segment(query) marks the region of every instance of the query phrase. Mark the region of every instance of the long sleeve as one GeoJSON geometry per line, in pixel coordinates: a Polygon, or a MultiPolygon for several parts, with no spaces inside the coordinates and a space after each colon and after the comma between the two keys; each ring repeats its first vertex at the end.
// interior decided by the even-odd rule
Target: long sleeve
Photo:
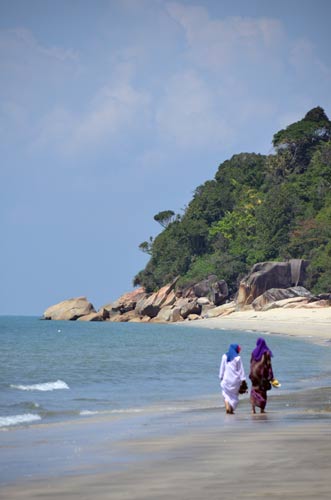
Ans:
{"type": "Polygon", "coordinates": [[[219,371],[219,379],[221,380],[223,379],[226,365],[226,356],[224,355],[223,354],[222,358],[219,371]]]}
{"type": "Polygon", "coordinates": [[[270,381],[274,379],[273,369],[272,367],[271,358],[269,354],[266,357],[266,363],[267,379],[270,381]]]}
{"type": "Polygon", "coordinates": [[[246,380],[246,378],[243,363],[241,358],[239,358],[238,363],[238,370],[239,376],[241,381],[246,380]]]}

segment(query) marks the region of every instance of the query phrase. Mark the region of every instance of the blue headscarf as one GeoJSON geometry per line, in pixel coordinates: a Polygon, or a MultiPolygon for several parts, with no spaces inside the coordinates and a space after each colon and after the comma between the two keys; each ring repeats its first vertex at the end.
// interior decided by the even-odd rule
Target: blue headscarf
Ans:
{"type": "Polygon", "coordinates": [[[226,352],[227,358],[227,362],[231,361],[239,354],[240,350],[240,346],[237,344],[231,344],[227,353],[226,352]]]}

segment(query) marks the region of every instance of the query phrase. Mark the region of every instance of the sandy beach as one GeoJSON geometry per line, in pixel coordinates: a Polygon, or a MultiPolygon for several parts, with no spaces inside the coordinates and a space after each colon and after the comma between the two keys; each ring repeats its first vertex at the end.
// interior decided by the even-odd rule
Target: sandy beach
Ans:
{"type": "Polygon", "coordinates": [[[250,330],[282,334],[302,338],[309,339],[314,342],[320,342],[331,341],[331,307],[321,308],[307,308],[285,309],[279,308],[261,312],[252,309],[233,313],[227,316],[193,321],[184,324],[197,327],[223,329],[242,330],[250,330]]]}
{"type": "MultiPolygon", "coordinates": [[[[251,415],[248,397],[241,400],[235,415],[225,415],[217,400],[206,409],[174,417],[154,433],[122,439],[115,443],[107,442],[95,444],[90,462],[80,469],[73,466],[68,473],[59,477],[42,477],[4,486],[0,490],[0,498],[6,500],[46,498],[60,500],[89,499],[136,500],[151,499],[200,500],[206,498],[213,500],[230,497],[234,499],[272,498],[277,499],[326,499],[330,498],[331,396],[331,387],[325,387],[287,394],[275,391],[269,402],[266,415],[251,415]],[[105,469],[105,458],[113,457],[105,469]],[[96,452],[100,458],[99,462],[94,460],[96,452]]],[[[227,317],[189,322],[193,327],[259,331],[305,338],[331,347],[331,308],[319,309],[275,310],[267,312],[244,311],[227,317]]],[[[81,425],[77,433],[88,435],[98,431],[106,433],[108,422],[96,419],[81,425]]],[[[70,437],[73,430],[68,424],[60,431],[70,437]]],[[[52,433],[51,427],[46,432],[52,433]]]]}
{"type": "Polygon", "coordinates": [[[79,498],[86,500],[94,499],[135,500],[151,499],[201,500],[205,498],[213,500],[229,497],[233,499],[271,498],[280,499],[328,499],[330,494],[330,471],[329,458],[331,442],[330,422],[331,390],[301,394],[296,401],[291,400],[291,410],[283,410],[285,401],[273,401],[267,414],[253,416],[249,414],[248,404],[242,403],[239,411],[233,416],[226,416],[218,410],[212,409],[199,416],[193,416],[193,423],[188,420],[187,428],[179,432],[124,441],[117,444],[115,448],[107,451],[123,458],[122,462],[109,468],[107,472],[103,470],[82,470],[70,475],[27,482],[2,488],[0,492],[0,498],[6,500],[46,498],[72,500],[79,498]]]}

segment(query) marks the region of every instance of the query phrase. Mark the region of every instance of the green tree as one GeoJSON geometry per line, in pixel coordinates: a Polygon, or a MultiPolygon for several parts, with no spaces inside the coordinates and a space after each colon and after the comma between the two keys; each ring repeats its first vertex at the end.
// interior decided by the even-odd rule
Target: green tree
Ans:
{"type": "Polygon", "coordinates": [[[300,204],[295,190],[288,184],[283,184],[280,186],[276,186],[269,190],[265,197],[264,202],[256,210],[256,238],[254,243],[256,254],[259,254],[261,260],[276,260],[289,257],[286,250],[289,239],[289,233],[294,225],[300,204]]]}
{"type": "Polygon", "coordinates": [[[142,242],[139,246],[139,249],[143,252],[149,254],[153,253],[152,252],[152,247],[153,239],[151,236],[149,242],[147,241],[142,242]]]}
{"type": "Polygon", "coordinates": [[[257,226],[256,215],[256,209],[262,202],[262,194],[255,191],[251,188],[247,188],[243,193],[237,205],[232,211],[228,211],[222,219],[212,225],[209,232],[211,237],[221,234],[228,243],[228,250],[231,255],[238,256],[243,262],[247,262],[252,265],[255,260],[255,256],[252,251],[256,237],[256,230],[257,226]]]}
{"type": "Polygon", "coordinates": [[[154,220],[159,223],[160,223],[161,226],[165,228],[172,222],[175,215],[175,213],[171,210],[165,210],[167,211],[162,211],[157,214],[154,216],[154,220]]]}
{"type": "Polygon", "coordinates": [[[303,172],[310,160],[315,147],[321,142],[330,140],[331,136],[331,123],[324,111],[321,107],[316,107],[309,111],[302,120],[294,123],[276,133],[273,138],[273,145],[277,152],[286,151],[290,152],[292,169],[299,173],[303,172]]]}
{"type": "Polygon", "coordinates": [[[161,224],[163,230],[155,239],[141,243],[139,248],[150,255],[150,259],[144,269],[135,276],[134,284],[144,285],[148,291],[152,291],[171,281],[180,274],[180,284],[198,281],[212,274],[226,280],[232,293],[236,291],[238,281],[253,263],[269,260],[282,260],[295,257],[310,260],[308,283],[314,291],[325,289],[331,276],[330,256],[331,238],[331,123],[321,107],[317,107],[308,112],[303,119],[276,133],[273,142],[277,153],[267,156],[250,153],[241,153],[223,162],[218,168],[214,178],[197,187],[192,198],[181,217],[170,210],[157,213],[154,219],[161,224]]]}

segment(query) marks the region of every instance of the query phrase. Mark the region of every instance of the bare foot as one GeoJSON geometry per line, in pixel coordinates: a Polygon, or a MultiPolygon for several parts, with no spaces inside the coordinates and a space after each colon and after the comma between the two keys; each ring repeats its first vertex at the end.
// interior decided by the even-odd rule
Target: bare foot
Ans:
{"type": "Polygon", "coordinates": [[[231,405],[229,403],[228,407],[229,405],[229,409],[228,413],[230,414],[234,414],[234,411],[231,405]]]}

